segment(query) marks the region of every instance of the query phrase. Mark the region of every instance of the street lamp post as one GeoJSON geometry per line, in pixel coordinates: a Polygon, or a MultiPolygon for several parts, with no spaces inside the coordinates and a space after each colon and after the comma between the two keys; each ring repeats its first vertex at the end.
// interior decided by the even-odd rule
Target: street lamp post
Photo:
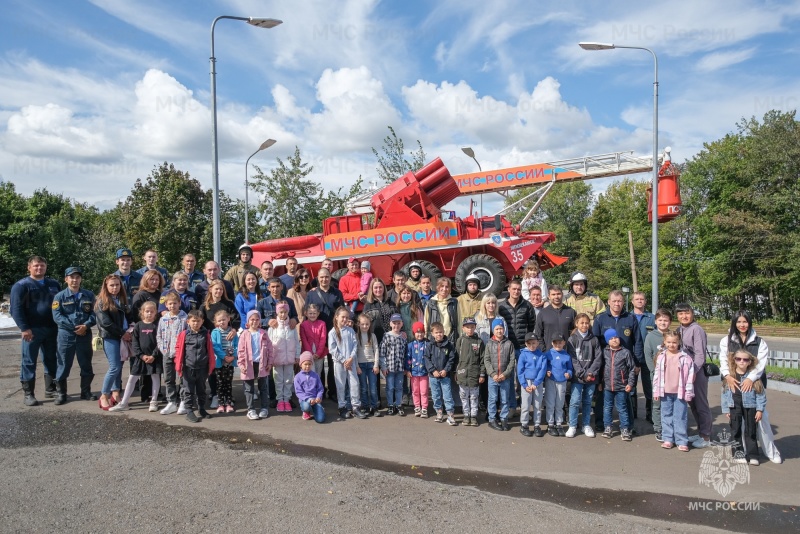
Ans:
{"type": "Polygon", "coordinates": [[[245,183],[245,243],[250,245],[249,236],[249,211],[248,192],[249,191],[248,178],[249,160],[259,152],[268,148],[275,144],[276,140],[272,139],[268,139],[264,142],[263,142],[257,150],[247,158],[246,164],[245,183]]]}
{"type": "Polygon", "coordinates": [[[212,127],[212,180],[213,200],[212,215],[214,260],[221,266],[220,208],[219,197],[218,157],[217,134],[216,86],[214,34],[216,23],[222,19],[227,19],[244,21],[253,26],[269,29],[281,24],[281,20],[266,18],[240,17],[229,16],[219,16],[213,20],[210,33],[211,39],[210,73],[211,87],[212,127]]]}
{"type": "Polygon", "coordinates": [[[654,51],[645,47],[629,46],[592,42],[580,42],[579,46],[585,50],[635,49],[648,51],[653,57],[654,61],[653,104],[653,167],[651,204],[653,213],[652,222],[652,312],[656,313],[659,303],[659,279],[658,270],[659,266],[658,255],[658,173],[659,169],[658,160],[658,66],[657,56],[654,51]]]}
{"type": "MultiPolygon", "coordinates": [[[[475,156],[474,150],[470,147],[462,147],[461,149],[464,154],[473,159],[478,167],[480,172],[482,172],[481,166],[475,156]]],[[[479,194],[480,200],[480,217],[483,217],[483,193],[479,194]]]]}

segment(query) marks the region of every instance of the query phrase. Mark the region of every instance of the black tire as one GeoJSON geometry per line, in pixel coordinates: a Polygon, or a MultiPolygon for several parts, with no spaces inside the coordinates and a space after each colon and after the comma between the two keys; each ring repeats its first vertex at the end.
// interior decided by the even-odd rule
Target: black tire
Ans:
{"type": "Polygon", "coordinates": [[[484,254],[476,254],[469,257],[462,262],[457,269],[455,277],[455,288],[460,293],[466,292],[466,279],[468,275],[475,274],[480,280],[479,288],[481,292],[489,292],[498,296],[505,289],[506,283],[506,274],[500,262],[492,256],[484,254]]]}
{"type": "Polygon", "coordinates": [[[419,264],[423,274],[429,276],[431,279],[433,288],[435,293],[435,287],[437,280],[443,276],[442,272],[436,265],[431,262],[423,260],[415,260],[405,265],[402,270],[408,276],[410,276],[409,269],[410,264],[415,262],[419,264]]]}
{"type": "Polygon", "coordinates": [[[342,268],[338,270],[337,270],[332,273],[331,277],[338,282],[348,271],[348,269],[346,268],[342,268]]]}

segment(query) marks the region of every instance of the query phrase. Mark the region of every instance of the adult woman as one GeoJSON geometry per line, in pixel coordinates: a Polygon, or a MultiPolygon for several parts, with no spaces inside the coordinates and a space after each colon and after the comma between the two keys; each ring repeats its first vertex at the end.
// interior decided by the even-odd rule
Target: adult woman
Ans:
{"type": "Polygon", "coordinates": [[[311,288],[311,279],[309,271],[304,268],[299,268],[294,277],[294,286],[288,290],[286,297],[293,300],[298,314],[298,321],[302,322],[304,318],[303,310],[305,306],[308,292],[311,288]]]}
{"type": "Polygon", "coordinates": [[[428,336],[431,332],[430,327],[435,321],[443,324],[445,336],[454,344],[461,331],[461,327],[458,323],[458,303],[456,298],[451,296],[451,282],[449,278],[444,277],[437,279],[436,288],[436,293],[426,304],[424,315],[424,323],[428,336]]]}
{"type": "Polygon", "coordinates": [[[246,272],[243,277],[239,293],[236,297],[235,302],[235,306],[237,311],[241,317],[247,317],[248,312],[257,308],[258,301],[263,297],[261,293],[257,276],[251,272],[246,272]]]}
{"type": "Polygon", "coordinates": [[[413,323],[423,320],[424,316],[422,306],[417,291],[405,284],[401,289],[398,295],[395,304],[399,311],[403,319],[403,329],[409,341],[414,339],[412,328],[413,323]]]}
{"type": "Polygon", "coordinates": [[[371,283],[365,301],[363,313],[368,315],[372,322],[374,332],[377,338],[379,345],[382,341],[384,334],[390,330],[390,321],[391,315],[399,312],[394,303],[389,300],[385,284],[378,278],[374,278],[371,283]]]}
{"type": "Polygon", "coordinates": [[[95,304],[95,313],[100,336],[103,340],[103,349],[110,364],[104,378],[100,397],[98,403],[101,409],[107,410],[120,400],[122,366],[120,353],[122,340],[130,341],[132,335],[126,331],[131,320],[130,312],[131,308],[128,303],[126,293],[122,288],[122,282],[119,276],[112,274],[105,278],[95,304]]]}
{"type": "Polygon", "coordinates": [[[139,320],[139,311],[143,303],[147,301],[153,301],[158,307],[161,295],[164,285],[164,279],[156,269],[150,269],[142,277],[139,290],[133,298],[131,302],[131,310],[132,320],[136,321],[139,320]]]}
{"type": "MultiPolygon", "coordinates": [[[[769,350],[766,342],[758,336],[752,326],[752,318],[746,310],[739,310],[733,316],[728,334],[720,340],[720,372],[722,379],[726,381],[732,392],[738,389],[744,392],[748,392],[753,388],[754,381],[761,380],[766,389],[767,383],[765,370],[768,360],[769,350]],[[756,367],[740,384],[732,375],[727,355],[743,348],[758,359],[756,367]]],[[[761,443],[761,448],[766,456],[774,463],[781,463],[782,459],[780,453],[774,443],[774,438],[768,418],[768,411],[764,409],[761,419],[758,424],[758,439],[761,443]]]]}
{"type": "Polygon", "coordinates": [[[233,302],[228,299],[225,290],[224,282],[219,279],[213,281],[209,284],[204,303],[200,306],[200,310],[204,318],[204,326],[209,332],[213,331],[216,326],[214,323],[214,317],[217,312],[221,310],[227,311],[230,316],[230,325],[233,329],[228,339],[231,340],[241,325],[241,319],[237,311],[233,302]]]}

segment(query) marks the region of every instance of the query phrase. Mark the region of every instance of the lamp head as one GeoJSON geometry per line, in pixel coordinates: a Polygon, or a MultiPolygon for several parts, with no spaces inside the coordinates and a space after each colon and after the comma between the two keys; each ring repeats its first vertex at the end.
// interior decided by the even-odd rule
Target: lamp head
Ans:
{"type": "Polygon", "coordinates": [[[475,158],[475,154],[473,149],[470,147],[462,147],[461,150],[464,154],[471,158],[475,158]]]}
{"type": "Polygon", "coordinates": [[[250,17],[247,21],[248,24],[258,27],[270,29],[281,24],[283,21],[275,19],[267,18],[258,18],[250,17]]]}
{"type": "Polygon", "coordinates": [[[259,150],[259,151],[264,150],[270,147],[276,143],[276,140],[272,139],[268,139],[260,145],[259,150]]]}
{"type": "Polygon", "coordinates": [[[614,49],[616,45],[608,43],[588,42],[580,42],[579,45],[582,49],[587,50],[605,50],[614,49]]]}

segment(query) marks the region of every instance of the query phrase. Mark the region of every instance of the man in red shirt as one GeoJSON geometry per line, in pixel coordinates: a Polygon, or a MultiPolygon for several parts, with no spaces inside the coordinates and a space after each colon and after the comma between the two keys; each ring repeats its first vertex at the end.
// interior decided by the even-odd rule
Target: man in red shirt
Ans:
{"type": "Polygon", "coordinates": [[[355,312],[362,310],[363,306],[359,298],[361,274],[358,261],[354,256],[348,259],[348,271],[339,281],[339,289],[342,293],[345,304],[351,311],[355,312]]]}

